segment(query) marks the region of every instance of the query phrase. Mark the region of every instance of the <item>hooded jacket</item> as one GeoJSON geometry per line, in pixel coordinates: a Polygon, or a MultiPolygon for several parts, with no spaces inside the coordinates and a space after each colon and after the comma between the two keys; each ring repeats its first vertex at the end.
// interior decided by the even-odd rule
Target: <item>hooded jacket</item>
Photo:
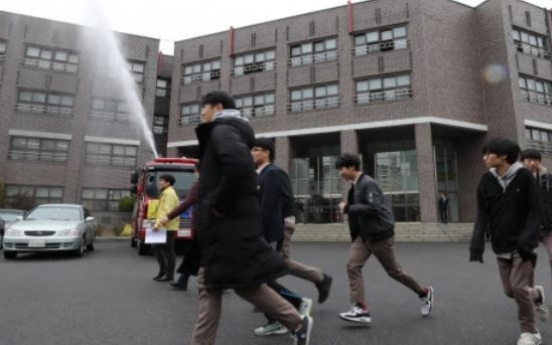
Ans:
{"type": "Polygon", "coordinates": [[[207,288],[252,288],[287,274],[287,269],[282,259],[261,236],[261,216],[257,190],[257,176],[250,152],[255,140],[253,130],[246,121],[238,116],[216,116],[214,121],[200,124],[196,129],[200,153],[200,175],[198,189],[198,199],[195,206],[193,222],[201,255],[201,265],[205,270],[205,284],[207,288]]]}
{"type": "Polygon", "coordinates": [[[477,194],[477,214],[470,247],[470,261],[481,261],[485,246],[484,241],[485,231],[489,232],[494,253],[498,255],[510,254],[516,252],[525,260],[534,260],[536,256],[533,252],[538,244],[542,213],[539,193],[536,180],[528,169],[522,167],[515,163],[503,177],[498,176],[495,170],[488,171],[482,177],[479,184],[477,194]]]}

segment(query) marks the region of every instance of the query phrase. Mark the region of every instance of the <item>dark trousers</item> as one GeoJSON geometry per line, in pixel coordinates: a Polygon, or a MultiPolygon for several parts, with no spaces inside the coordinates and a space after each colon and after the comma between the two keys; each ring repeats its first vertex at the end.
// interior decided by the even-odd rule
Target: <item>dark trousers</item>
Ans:
{"type": "Polygon", "coordinates": [[[440,210],[440,214],[441,220],[443,223],[447,223],[448,221],[448,212],[445,208],[445,210],[440,210]]]}
{"type": "Polygon", "coordinates": [[[157,244],[153,245],[153,249],[157,260],[159,265],[159,272],[162,273],[168,277],[173,278],[175,269],[176,260],[174,247],[175,237],[175,231],[167,231],[167,241],[163,244],[157,244]]]}

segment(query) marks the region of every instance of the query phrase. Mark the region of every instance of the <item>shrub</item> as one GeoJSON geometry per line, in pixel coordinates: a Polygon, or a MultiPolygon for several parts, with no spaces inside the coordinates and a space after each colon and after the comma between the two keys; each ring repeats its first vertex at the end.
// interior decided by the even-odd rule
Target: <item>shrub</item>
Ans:
{"type": "Polygon", "coordinates": [[[131,212],[133,211],[134,205],[136,198],[135,196],[126,196],[122,198],[121,198],[119,202],[119,211],[122,212],[131,212]]]}

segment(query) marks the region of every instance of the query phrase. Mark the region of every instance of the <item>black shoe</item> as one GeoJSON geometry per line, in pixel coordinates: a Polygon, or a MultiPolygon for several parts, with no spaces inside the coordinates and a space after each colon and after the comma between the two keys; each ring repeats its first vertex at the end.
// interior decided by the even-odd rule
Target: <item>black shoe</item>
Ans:
{"type": "Polygon", "coordinates": [[[331,288],[332,282],[332,277],[325,274],[323,276],[323,281],[319,283],[316,284],[319,294],[318,303],[324,303],[327,299],[329,296],[331,288]]]}
{"type": "Polygon", "coordinates": [[[310,337],[313,324],[313,320],[311,317],[307,316],[303,316],[301,325],[300,329],[291,333],[292,337],[294,341],[294,345],[309,345],[310,341],[310,337]]]}
{"type": "Polygon", "coordinates": [[[162,278],[166,275],[165,274],[161,272],[152,279],[155,281],[160,281],[158,280],[162,278]]]}
{"type": "Polygon", "coordinates": [[[187,285],[183,285],[178,282],[177,282],[170,283],[174,290],[183,291],[187,291],[187,285]]]}

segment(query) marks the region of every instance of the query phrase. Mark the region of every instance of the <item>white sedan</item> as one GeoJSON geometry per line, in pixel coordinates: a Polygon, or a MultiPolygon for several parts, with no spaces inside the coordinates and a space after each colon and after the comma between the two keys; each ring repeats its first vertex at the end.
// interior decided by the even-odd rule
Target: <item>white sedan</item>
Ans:
{"type": "Polygon", "coordinates": [[[9,226],[5,231],[3,242],[5,259],[15,259],[18,253],[29,252],[60,251],[69,251],[80,257],[86,250],[93,251],[97,228],[96,222],[87,209],[80,205],[72,204],[44,204],[33,209],[23,218],[9,226]]]}

